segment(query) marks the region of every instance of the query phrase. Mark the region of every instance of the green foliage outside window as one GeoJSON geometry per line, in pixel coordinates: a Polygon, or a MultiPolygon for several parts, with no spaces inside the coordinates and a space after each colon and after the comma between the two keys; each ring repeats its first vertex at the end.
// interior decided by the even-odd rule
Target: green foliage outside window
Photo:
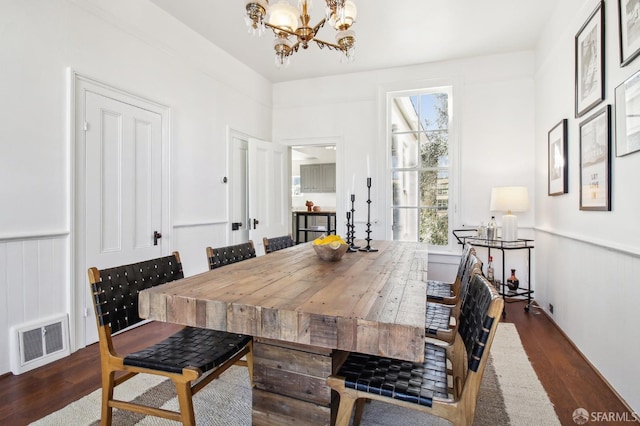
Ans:
{"type": "Polygon", "coordinates": [[[435,126],[430,125],[428,117],[424,127],[428,129],[434,127],[439,130],[427,132],[427,143],[421,144],[421,151],[422,169],[439,170],[435,172],[421,172],[420,177],[421,204],[423,207],[420,211],[420,241],[435,245],[448,245],[448,168],[444,172],[439,168],[442,164],[442,159],[445,159],[448,166],[448,124],[449,120],[448,109],[448,95],[440,93],[434,95],[435,99],[434,108],[436,112],[435,117],[435,126]],[[446,203],[438,203],[442,200],[446,203]]]}

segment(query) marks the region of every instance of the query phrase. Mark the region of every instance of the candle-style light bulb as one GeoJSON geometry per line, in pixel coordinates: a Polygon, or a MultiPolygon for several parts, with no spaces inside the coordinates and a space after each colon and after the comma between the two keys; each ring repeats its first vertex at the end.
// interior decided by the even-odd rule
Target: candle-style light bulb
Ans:
{"type": "Polygon", "coordinates": [[[370,160],[369,154],[368,153],[366,158],[367,162],[367,177],[371,177],[370,160]]]}

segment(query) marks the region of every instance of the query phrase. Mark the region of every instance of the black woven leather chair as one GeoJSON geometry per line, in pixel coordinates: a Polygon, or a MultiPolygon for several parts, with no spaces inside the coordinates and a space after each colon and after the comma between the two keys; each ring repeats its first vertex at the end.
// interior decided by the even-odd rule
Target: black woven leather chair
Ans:
{"type": "Polygon", "coordinates": [[[223,266],[256,257],[256,253],[253,241],[250,240],[249,242],[230,246],[215,248],[207,247],[206,252],[210,270],[223,266]]]}
{"type": "Polygon", "coordinates": [[[459,325],[459,319],[461,312],[461,307],[467,292],[468,286],[474,274],[482,274],[482,262],[476,257],[474,253],[469,253],[464,271],[461,277],[457,281],[457,288],[456,305],[450,305],[431,302],[427,302],[425,317],[425,330],[426,336],[438,339],[450,344],[454,341],[459,325]]]}
{"type": "Polygon", "coordinates": [[[265,237],[263,239],[263,243],[265,250],[266,254],[276,251],[281,250],[285,248],[293,246],[294,244],[291,234],[287,235],[278,237],[269,238],[265,237]]]}
{"type": "Polygon", "coordinates": [[[329,376],[327,384],[341,396],[335,426],[348,426],[354,405],[356,409],[353,425],[357,426],[360,422],[366,399],[373,399],[428,413],[448,420],[454,425],[472,425],[481,381],[504,303],[490,283],[480,274],[475,274],[470,282],[468,294],[463,303],[459,330],[453,346],[443,346],[425,343],[425,363],[418,363],[356,353],[350,354],[336,375],[329,376]]]}
{"type": "Polygon", "coordinates": [[[123,356],[116,353],[112,340],[112,334],[139,323],[138,293],[144,289],[163,284],[184,277],[179,255],[175,251],[173,255],[147,261],[101,270],[90,268],[88,272],[98,328],[102,378],[102,404],[101,425],[112,425],[112,408],[117,408],[179,421],[186,425],[195,425],[192,396],[233,364],[246,365],[252,377],[252,338],[247,336],[206,329],[187,327],[161,342],[140,351],[123,356]],[[153,374],[167,377],[175,383],[180,409],[180,413],[120,400],[114,399],[114,387],[140,373],[153,374]],[[192,382],[198,378],[202,378],[194,386],[192,382]],[[116,378],[118,372],[124,373],[116,378]],[[245,355],[247,360],[240,360],[245,355]]]}
{"type": "Polygon", "coordinates": [[[427,280],[427,302],[440,303],[451,305],[455,305],[459,301],[461,281],[465,272],[470,265],[469,261],[469,257],[471,254],[475,255],[476,253],[474,248],[467,243],[464,247],[461,257],[457,274],[453,282],[447,282],[432,280],[427,280]]]}

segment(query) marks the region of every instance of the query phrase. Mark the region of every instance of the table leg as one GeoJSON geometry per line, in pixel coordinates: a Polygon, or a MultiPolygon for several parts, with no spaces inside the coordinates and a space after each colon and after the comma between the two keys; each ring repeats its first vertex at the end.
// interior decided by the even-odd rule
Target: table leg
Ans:
{"type": "Polygon", "coordinates": [[[341,352],[337,351],[338,356],[332,356],[332,351],[328,349],[264,339],[254,339],[254,385],[252,400],[252,425],[331,425],[332,390],[326,385],[326,379],[337,367],[336,359],[341,358],[341,352]]]}

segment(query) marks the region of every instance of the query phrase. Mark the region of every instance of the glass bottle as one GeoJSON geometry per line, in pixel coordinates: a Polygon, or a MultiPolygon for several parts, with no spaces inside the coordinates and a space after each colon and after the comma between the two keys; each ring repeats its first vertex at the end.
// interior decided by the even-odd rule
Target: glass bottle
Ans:
{"type": "Polygon", "coordinates": [[[481,222],[477,230],[477,238],[484,239],[488,238],[487,237],[487,227],[483,224],[485,223],[481,222]]]}
{"type": "Polygon", "coordinates": [[[492,256],[489,256],[489,258],[487,268],[487,280],[491,283],[495,285],[494,274],[494,270],[492,262],[493,260],[492,256]]]}
{"type": "Polygon", "coordinates": [[[515,273],[516,269],[511,269],[511,275],[507,280],[507,284],[510,290],[517,290],[519,287],[519,280],[516,276],[515,273]]]}
{"type": "Polygon", "coordinates": [[[491,216],[491,219],[488,224],[487,229],[487,239],[490,240],[495,240],[497,235],[496,234],[496,229],[497,229],[496,225],[495,216],[491,216]]]}

